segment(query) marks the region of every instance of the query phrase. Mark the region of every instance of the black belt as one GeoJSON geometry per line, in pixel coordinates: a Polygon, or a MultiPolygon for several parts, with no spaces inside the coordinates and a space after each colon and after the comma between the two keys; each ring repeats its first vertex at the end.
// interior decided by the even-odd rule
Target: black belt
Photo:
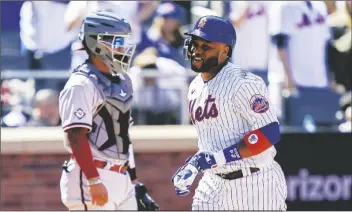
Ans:
{"type": "MultiPolygon", "coordinates": [[[[242,178],[244,176],[242,170],[237,170],[239,171],[230,172],[232,173],[222,174],[216,174],[219,176],[223,178],[224,179],[230,180],[242,178]]],[[[258,168],[250,167],[250,171],[252,174],[259,171],[260,169],[258,168]]]]}

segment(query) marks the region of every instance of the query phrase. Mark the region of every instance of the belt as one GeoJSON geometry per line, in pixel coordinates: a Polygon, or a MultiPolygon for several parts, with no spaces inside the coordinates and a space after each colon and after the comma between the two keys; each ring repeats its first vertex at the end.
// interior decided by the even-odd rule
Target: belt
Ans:
{"type": "MultiPolygon", "coordinates": [[[[217,175],[223,178],[223,179],[232,180],[242,178],[242,177],[250,175],[250,174],[245,175],[242,170],[237,170],[239,171],[230,172],[232,173],[222,174],[215,174],[217,175]]],[[[259,171],[261,169],[257,168],[251,167],[249,169],[251,174],[252,174],[259,171]]]]}
{"type": "MultiPolygon", "coordinates": [[[[124,165],[118,165],[110,163],[106,161],[103,161],[94,159],[93,162],[93,163],[97,168],[113,171],[115,171],[123,174],[127,171],[129,164],[128,160],[124,165]]],[[[74,157],[75,156],[71,155],[71,158],[74,159],[74,157]]]]}
{"type": "Polygon", "coordinates": [[[118,165],[109,163],[109,162],[97,160],[94,160],[93,162],[96,167],[102,169],[104,169],[117,172],[124,174],[127,171],[128,167],[128,162],[127,162],[123,165],[118,165]]]}

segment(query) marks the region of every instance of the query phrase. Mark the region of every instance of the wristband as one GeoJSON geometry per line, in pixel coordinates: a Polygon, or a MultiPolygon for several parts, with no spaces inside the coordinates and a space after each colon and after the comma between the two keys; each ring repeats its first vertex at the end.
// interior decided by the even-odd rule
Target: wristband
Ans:
{"type": "Polygon", "coordinates": [[[242,158],[237,147],[237,144],[226,148],[221,151],[219,151],[214,154],[214,158],[218,166],[221,166],[227,163],[239,160],[243,159],[242,158]]]}
{"type": "Polygon", "coordinates": [[[87,185],[89,186],[102,183],[103,182],[99,179],[101,178],[96,178],[98,179],[88,180],[87,181],[87,185]]]}

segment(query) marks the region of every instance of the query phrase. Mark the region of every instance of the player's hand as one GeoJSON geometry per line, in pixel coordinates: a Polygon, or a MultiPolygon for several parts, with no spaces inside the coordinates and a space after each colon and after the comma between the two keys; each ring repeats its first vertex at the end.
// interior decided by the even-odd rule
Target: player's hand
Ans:
{"type": "Polygon", "coordinates": [[[101,206],[105,205],[108,201],[108,194],[106,188],[103,184],[104,183],[99,183],[97,184],[89,185],[89,191],[91,195],[92,203],[95,206],[101,206]]]}
{"type": "Polygon", "coordinates": [[[339,84],[334,80],[332,80],[329,85],[329,87],[330,91],[340,93],[344,93],[346,91],[345,87],[341,84],[339,84]]]}
{"type": "MultiPolygon", "coordinates": [[[[179,196],[185,196],[189,194],[190,192],[189,187],[190,189],[190,187],[194,181],[196,176],[197,176],[198,172],[194,167],[193,169],[191,168],[186,166],[184,169],[180,170],[177,171],[172,178],[172,181],[174,185],[176,194],[179,196]]],[[[193,166],[189,164],[188,164],[188,166],[193,166]]]]}
{"type": "Polygon", "coordinates": [[[217,167],[217,164],[213,153],[209,151],[199,151],[195,156],[197,160],[198,164],[198,165],[201,169],[203,171],[207,169],[213,168],[217,167]]]}
{"type": "Polygon", "coordinates": [[[174,185],[176,194],[179,196],[185,196],[189,194],[190,192],[189,188],[190,188],[199,172],[199,168],[191,164],[197,161],[193,160],[196,158],[193,156],[194,157],[190,157],[182,167],[180,167],[172,177],[172,181],[174,185]]]}
{"type": "Polygon", "coordinates": [[[285,79],[284,85],[283,88],[283,93],[282,91],[283,96],[287,98],[287,97],[294,96],[292,97],[298,96],[298,91],[296,86],[293,80],[291,79],[285,79]]]}

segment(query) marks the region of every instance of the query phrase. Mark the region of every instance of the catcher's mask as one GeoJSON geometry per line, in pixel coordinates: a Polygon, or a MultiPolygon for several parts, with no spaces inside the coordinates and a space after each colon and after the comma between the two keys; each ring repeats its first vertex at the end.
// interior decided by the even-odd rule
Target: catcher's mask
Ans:
{"type": "Polygon", "coordinates": [[[120,17],[115,16],[115,14],[108,12],[103,12],[93,12],[88,15],[84,21],[79,36],[80,40],[85,42],[83,43],[89,51],[93,54],[101,58],[110,70],[110,71],[114,73],[123,72],[127,72],[131,63],[132,57],[134,53],[135,49],[135,45],[132,40],[131,33],[131,27],[127,20],[120,17]]]}
{"type": "Polygon", "coordinates": [[[131,62],[131,60],[135,50],[135,46],[132,42],[131,37],[130,35],[124,35],[102,34],[98,34],[97,37],[97,42],[102,45],[107,49],[109,50],[111,55],[108,59],[113,61],[113,63],[117,63],[121,65],[123,71],[127,72],[131,62]]]}

